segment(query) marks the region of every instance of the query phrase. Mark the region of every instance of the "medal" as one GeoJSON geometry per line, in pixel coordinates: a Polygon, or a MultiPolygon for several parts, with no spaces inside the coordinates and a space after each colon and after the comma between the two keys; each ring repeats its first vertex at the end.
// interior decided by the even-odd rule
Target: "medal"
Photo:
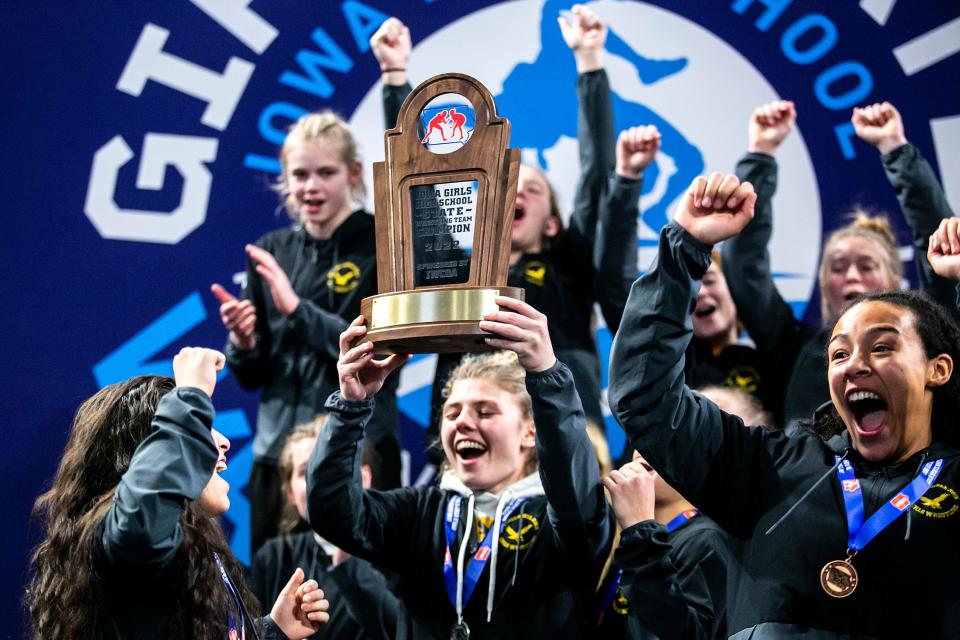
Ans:
{"type": "Polygon", "coordinates": [[[469,640],[470,632],[469,628],[465,622],[461,620],[453,627],[451,634],[451,640],[469,640]]]}
{"type": "Polygon", "coordinates": [[[852,563],[852,558],[883,530],[911,507],[934,483],[942,468],[943,458],[923,465],[918,476],[877,510],[870,518],[865,519],[864,507],[860,483],[854,473],[853,465],[847,460],[836,456],[838,477],[847,518],[848,536],[847,559],[828,562],[820,571],[820,582],[823,589],[832,598],[846,598],[856,590],[859,580],[858,574],[852,563]]]}
{"type": "Polygon", "coordinates": [[[836,598],[845,598],[854,592],[858,583],[858,574],[851,562],[852,556],[845,560],[835,560],[827,563],[822,569],[820,575],[820,582],[823,589],[829,596],[836,598]]]}

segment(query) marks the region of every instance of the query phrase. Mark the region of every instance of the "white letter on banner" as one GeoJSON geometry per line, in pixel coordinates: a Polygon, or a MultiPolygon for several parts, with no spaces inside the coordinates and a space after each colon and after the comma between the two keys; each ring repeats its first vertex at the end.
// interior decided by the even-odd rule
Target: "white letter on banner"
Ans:
{"type": "Polygon", "coordinates": [[[133,158],[133,152],[121,136],[117,135],[97,151],[94,157],[84,211],[102,237],[110,239],[169,244],[177,244],[205,221],[212,180],[211,173],[203,163],[215,161],[218,147],[217,139],[148,133],[145,137],[137,180],[138,189],[161,190],[167,165],[175,167],[185,180],[179,206],[170,213],[122,209],[117,206],[114,197],[119,169],[133,158]]]}
{"type": "Polygon", "coordinates": [[[925,34],[895,48],[893,52],[905,74],[911,76],[946,58],[960,52],[960,17],[932,30],[925,34]]]}
{"type": "Polygon", "coordinates": [[[931,120],[930,123],[935,151],[945,194],[955,215],[960,212],[960,158],[956,152],[960,145],[960,114],[931,120]]]}
{"type": "Polygon", "coordinates": [[[134,96],[140,96],[148,78],[208,103],[200,121],[205,125],[221,130],[226,128],[255,68],[252,63],[234,57],[230,58],[222,75],[178,57],[164,52],[163,47],[170,32],[148,22],[142,32],[116,86],[120,90],[134,96]]]}
{"type": "Polygon", "coordinates": [[[865,12],[879,25],[885,26],[895,5],[898,0],[860,0],[860,8],[865,12]]]}
{"type": "Polygon", "coordinates": [[[189,0],[221,26],[232,34],[257,54],[262,54],[278,35],[278,30],[260,16],[249,8],[250,0],[189,0]]]}

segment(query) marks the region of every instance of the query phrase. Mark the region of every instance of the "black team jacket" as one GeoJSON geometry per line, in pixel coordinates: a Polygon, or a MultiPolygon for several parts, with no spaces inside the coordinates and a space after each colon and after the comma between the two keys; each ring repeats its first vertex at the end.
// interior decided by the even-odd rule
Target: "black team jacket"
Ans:
{"type": "Polygon", "coordinates": [[[690,318],[700,280],[710,261],[710,246],[702,244],[673,222],[661,232],[658,258],[650,270],[634,284],[612,354],[610,396],[611,406],[634,446],[664,479],[744,546],[736,601],[728,613],[728,633],[735,638],[955,638],[960,625],[960,483],[960,451],[938,441],[900,464],[872,464],[859,457],[845,432],[826,443],[810,431],[799,428],[792,436],[744,426],[739,418],[725,413],[684,385],[683,355],[692,334],[690,318]],[[880,533],[852,561],[860,575],[856,592],[842,600],[825,594],[819,580],[821,568],[829,561],[847,558],[847,521],[839,482],[833,469],[836,455],[851,460],[863,491],[866,518],[913,480],[923,463],[943,458],[942,473],[924,497],[880,533]],[[767,532],[792,507],[796,508],[771,532],[767,532]]]}

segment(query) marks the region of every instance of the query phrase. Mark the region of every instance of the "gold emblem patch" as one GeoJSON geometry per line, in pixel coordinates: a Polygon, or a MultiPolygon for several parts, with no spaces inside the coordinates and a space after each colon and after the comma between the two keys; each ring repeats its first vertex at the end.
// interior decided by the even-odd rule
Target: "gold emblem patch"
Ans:
{"type": "Polygon", "coordinates": [[[913,511],[930,518],[941,519],[953,516],[960,508],[960,496],[957,491],[943,484],[936,483],[911,507],[913,511]]]}
{"type": "Polygon", "coordinates": [[[623,592],[622,588],[618,587],[610,606],[613,612],[620,615],[627,615],[629,612],[629,601],[623,592]]]}
{"type": "Polygon", "coordinates": [[[348,261],[337,264],[327,272],[327,286],[336,293],[346,293],[356,288],[361,274],[360,268],[353,261],[348,261]]]}
{"type": "Polygon", "coordinates": [[[505,548],[511,550],[525,549],[532,544],[539,530],[539,521],[535,516],[525,513],[521,513],[508,519],[503,528],[502,534],[499,539],[500,544],[505,548]]]}
{"type": "Polygon", "coordinates": [[[539,261],[531,261],[525,265],[524,274],[526,280],[532,284],[539,286],[543,286],[546,273],[546,265],[539,261]]]}
{"type": "Polygon", "coordinates": [[[742,390],[751,394],[755,392],[760,379],[759,375],[753,367],[745,366],[739,366],[732,369],[729,373],[725,381],[727,386],[742,390]]]}

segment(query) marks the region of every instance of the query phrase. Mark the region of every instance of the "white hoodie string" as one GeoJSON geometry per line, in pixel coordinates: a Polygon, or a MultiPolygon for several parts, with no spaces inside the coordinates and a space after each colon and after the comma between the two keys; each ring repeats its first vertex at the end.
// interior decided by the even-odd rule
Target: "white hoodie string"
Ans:
{"type": "Polygon", "coordinates": [[[469,539],[472,533],[472,529],[474,518],[474,509],[475,495],[471,493],[468,499],[466,525],[464,531],[464,537],[459,547],[457,562],[457,577],[456,610],[459,625],[463,623],[463,584],[464,562],[467,547],[469,546],[469,539]]]}
{"type": "Polygon", "coordinates": [[[499,533],[501,528],[502,514],[505,506],[512,494],[511,490],[507,489],[503,493],[497,505],[495,516],[491,532],[493,536],[491,546],[490,574],[488,587],[487,610],[487,622],[490,622],[494,603],[499,540],[499,533]]]}

